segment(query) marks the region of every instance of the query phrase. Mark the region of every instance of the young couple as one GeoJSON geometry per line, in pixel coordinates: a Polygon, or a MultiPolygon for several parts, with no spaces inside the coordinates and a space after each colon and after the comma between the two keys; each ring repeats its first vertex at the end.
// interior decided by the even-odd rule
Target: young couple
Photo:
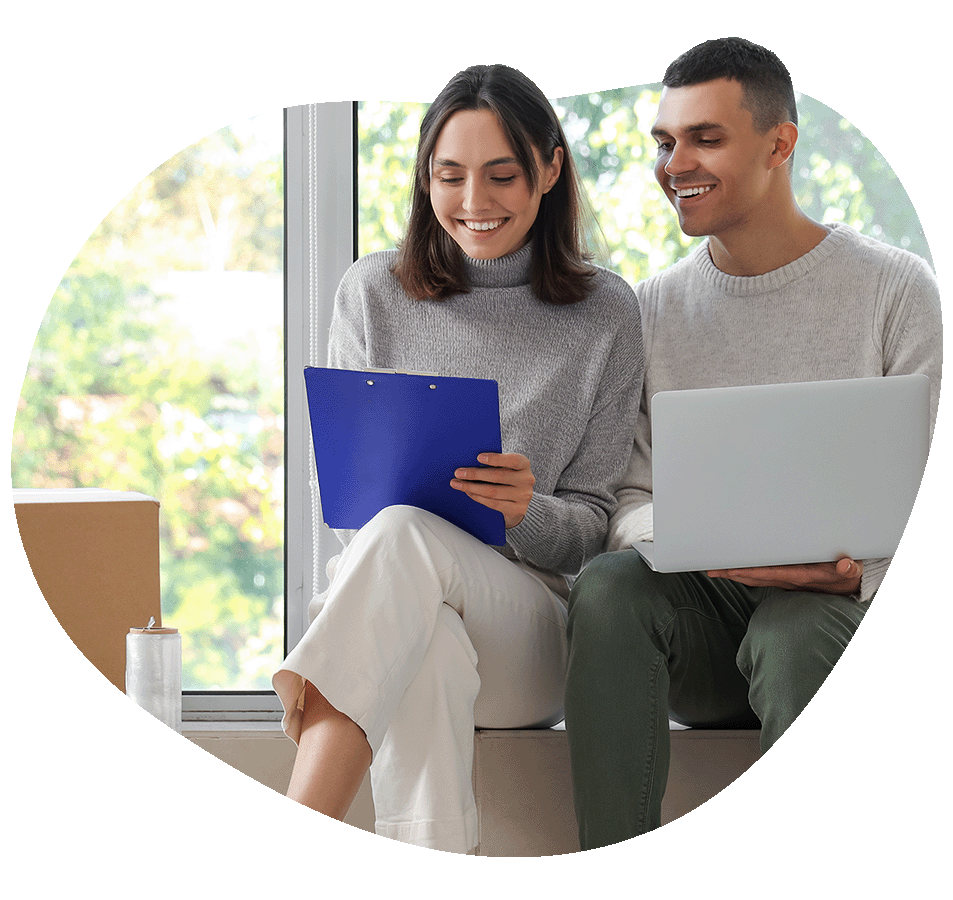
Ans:
{"type": "Polygon", "coordinates": [[[430,848],[465,853],[478,843],[471,779],[474,728],[546,727],[566,718],[582,849],[616,843],[658,826],[668,766],[668,717],[697,727],[760,724],[767,749],[811,699],[858,626],[889,561],[843,559],[836,564],[657,576],[628,545],[652,535],[649,398],[660,389],[924,372],[932,379],[935,414],[941,347],[937,285],[924,261],[840,227],[817,224],[799,211],[790,186],[798,120],[790,77],[774,54],[738,38],[693,47],[668,68],[653,134],[659,144],[655,173],[687,234],[709,237],[691,256],[632,290],[620,277],[589,264],[580,220],[584,201],[564,133],[546,96],[526,77],[506,66],[475,66],[453,77],[422,119],[408,229],[400,249],[363,257],[345,274],[336,299],[329,351],[331,367],[412,369],[499,381],[504,452],[462,461],[451,485],[505,517],[507,545],[493,549],[434,515],[411,507],[388,507],[346,540],[346,550],[329,564],[330,587],[310,604],[311,626],[272,680],[285,709],[284,729],[299,744],[288,796],[331,817],[344,817],[369,767],[379,834],[430,848]]]}

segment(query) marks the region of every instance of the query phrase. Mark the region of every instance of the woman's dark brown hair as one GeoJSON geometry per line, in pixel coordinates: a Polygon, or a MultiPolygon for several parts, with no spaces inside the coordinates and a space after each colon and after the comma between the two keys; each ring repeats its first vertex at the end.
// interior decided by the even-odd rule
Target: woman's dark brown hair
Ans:
{"type": "Polygon", "coordinates": [[[546,303],[567,304],[582,301],[590,291],[594,271],[584,244],[581,189],[565,135],[551,104],[536,85],[518,70],[502,65],[472,66],[454,76],[429,107],[421,123],[408,227],[393,271],[409,295],[416,299],[444,300],[451,295],[470,291],[465,278],[462,251],[436,219],[429,198],[430,160],[438,137],[446,121],[457,111],[488,109],[495,114],[532,189],[538,180],[534,147],[546,165],[553,160],[556,146],[564,148],[561,175],[551,190],[542,196],[537,217],[529,233],[532,244],[531,284],[537,297],[546,303]]]}

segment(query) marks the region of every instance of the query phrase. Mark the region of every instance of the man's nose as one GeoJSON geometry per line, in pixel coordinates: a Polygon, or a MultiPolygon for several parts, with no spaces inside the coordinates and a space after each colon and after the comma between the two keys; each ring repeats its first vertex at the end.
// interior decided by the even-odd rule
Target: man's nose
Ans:
{"type": "Polygon", "coordinates": [[[692,171],[696,166],[696,161],[689,147],[681,143],[677,143],[669,154],[664,166],[664,171],[669,175],[674,176],[692,171]]]}

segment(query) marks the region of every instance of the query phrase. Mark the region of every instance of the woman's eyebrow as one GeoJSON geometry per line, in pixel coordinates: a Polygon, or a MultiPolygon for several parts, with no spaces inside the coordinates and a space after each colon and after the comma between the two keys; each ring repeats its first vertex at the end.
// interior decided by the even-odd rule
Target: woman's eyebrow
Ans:
{"type": "MultiPolygon", "coordinates": [[[[514,164],[519,165],[518,159],[511,157],[501,157],[489,161],[484,164],[482,168],[487,168],[500,165],[514,164]]],[[[461,168],[465,167],[460,163],[451,159],[439,158],[433,160],[433,166],[454,167],[461,168]]]]}

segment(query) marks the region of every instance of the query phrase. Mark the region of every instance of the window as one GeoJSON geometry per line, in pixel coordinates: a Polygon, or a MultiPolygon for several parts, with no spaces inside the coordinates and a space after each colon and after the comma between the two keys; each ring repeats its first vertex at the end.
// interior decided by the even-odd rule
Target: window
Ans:
{"type": "MultiPolygon", "coordinates": [[[[316,104],[237,123],[182,151],[137,185],[96,230],[62,279],[38,334],[13,431],[13,485],[20,487],[102,486],[150,493],[161,499],[163,615],[183,632],[185,716],[274,717],[279,706],[270,689],[270,674],[307,626],[307,601],[325,585],[324,566],[339,545],[321,522],[301,369],[325,362],[327,333],[337,283],[355,256],[394,245],[402,232],[422,104],[365,102],[316,104]]],[[[648,130],[659,97],[653,85],[555,99],[600,226],[601,262],[634,282],[682,257],[692,243],[681,232],[650,171],[655,152],[648,130]]],[[[802,96],[796,192],[808,215],[826,221],[837,220],[931,258],[909,198],[882,157],[859,132],[823,104],[802,96]]]]}
{"type": "MultiPolygon", "coordinates": [[[[633,283],[667,267],[697,242],[683,235],[652,173],[656,144],[648,134],[657,109],[660,85],[644,85],[554,100],[604,239],[602,264],[614,269],[633,283]]],[[[908,196],[884,158],[859,131],[830,108],[808,96],[798,96],[800,138],[795,157],[794,186],[798,202],[809,216],[822,222],[843,222],[880,240],[900,246],[931,260],[924,234],[908,196]]],[[[367,102],[359,104],[359,255],[394,245],[401,233],[420,120],[425,104],[367,102]]]]}
{"type": "Polygon", "coordinates": [[[12,459],[12,484],[24,487],[96,487],[143,492],[160,499],[162,607],[164,619],[180,629],[183,640],[183,686],[188,691],[270,689],[270,675],[284,652],[283,523],[284,476],[283,265],[283,116],[280,110],[220,130],[175,155],[132,189],[90,236],[54,293],[33,349],[15,423],[12,459]]]}

